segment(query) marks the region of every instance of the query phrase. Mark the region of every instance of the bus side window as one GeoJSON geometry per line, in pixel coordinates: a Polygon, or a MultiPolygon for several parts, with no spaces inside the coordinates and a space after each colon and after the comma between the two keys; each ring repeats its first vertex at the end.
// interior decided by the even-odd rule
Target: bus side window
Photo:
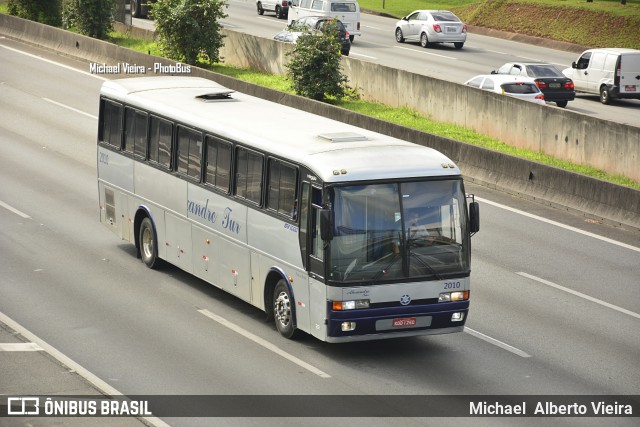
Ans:
{"type": "Polygon", "coordinates": [[[119,149],[121,148],[122,140],[122,121],[123,109],[122,105],[103,99],[101,136],[101,141],[119,149]]]}
{"type": "Polygon", "coordinates": [[[125,138],[124,151],[131,153],[143,158],[146,158],[147,152],[147,135],[148,117],[146,113],[127,107],[125,110],[125,138]]]}
{"type": "Polygon", "coordinates": [[[281,214],[288,216],[292,218],[297,218],[296,194],[297,184],[297,168],[293,166],[276,159],[269,159],[269,176],[268,189],[267,208],[274,210],[281,214]]]}
{"type": "Polygon", "coordinates": [[[261,195],[262,191],[263,161],[264,155],[239,147],[237,150],[236,179],[236,185],[235,192],[236,196],[246,199],[256,204],[260,205],[262,201],[261,195]]]}
{"type": "Polygon", "coordinates": [[[322,193],[320,189],[314,187],[312,190],[312,212],[311,237],[312,241],[311,248],[311,255],[321,260],[323,259],[323,242],[321,238],[320,227],[320,212],[322,208],[322,193]]]}
{"type": "Polygon", "coordinates": [[[179,126],[177,134],[178,147],[177,148],[177,168],[178,172],[186,175],[198,181],[200,180],[200,174],[202,159],[202,137],[201,133],[185,127],[179,126]]]}
{"type": "Polygon", "coordinates": [[[205,178],[205,182],[229,194],[231,163],[231,144],[212,136],[207,136],[206,141],[207,157],[205,178]]]}
{"type": "Polygon", "coordinates": [[[168,169],[172,168],[171,167],[172,140],[173,126],[171,122],[152,116],[150,122],[150,135],[149,156],[149,160],[159,164],[168,169]]]}
{"type": "Polygon", "coordinates": [[[303,182],[302,191],[299,203],[300,228],[299,229],[299,240],[301,251],[303,266],[307,269],[307,261],[308,245],[307,241],[308,231],[308,221],[310,184],[307,182],[303,182]]]}

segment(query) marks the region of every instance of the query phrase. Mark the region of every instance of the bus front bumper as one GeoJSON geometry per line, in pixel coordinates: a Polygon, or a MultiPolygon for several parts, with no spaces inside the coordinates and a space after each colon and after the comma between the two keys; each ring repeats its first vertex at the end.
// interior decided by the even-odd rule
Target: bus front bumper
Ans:
{"type": "Polygon", "coordinates": [[[400,307],[392,307],[339,311],[335,311],[328,307],[327,331],[327,341],[333,342],[367,340],[407,336],[440,334],[462,331],[467,318],[469,307],[469,301],[442,303],[400,307]]]}

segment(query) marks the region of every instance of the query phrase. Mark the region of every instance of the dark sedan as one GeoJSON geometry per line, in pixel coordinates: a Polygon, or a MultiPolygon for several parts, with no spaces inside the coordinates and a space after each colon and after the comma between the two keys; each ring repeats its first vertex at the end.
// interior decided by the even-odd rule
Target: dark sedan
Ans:
{"type": "Polygon", "coordinates": [[[558,107],[566,108],[568,101],[575,100],[575,90],[573,81],[569,78],[565,76],[553,65],[546,63],[519,63],[514,62],[504,64],[497,70],[492,71],[492,74],[505,74],[531,77],[544,95],[545,101],[551,102],[555,102],[558,107]]]}
{"type": "Polygon", "coordinates": [[[341,54],[345,56],[349,55],[351,45],[350,36],[342,21],[333,18],[318,16],[308,16],[298,19],[293,25],[293,31],[300,31],[303,27],[307,27],[313,30],[324,32],[334,24],[337,28],[338,33],[337,35],[341,48],[341,54]]]}

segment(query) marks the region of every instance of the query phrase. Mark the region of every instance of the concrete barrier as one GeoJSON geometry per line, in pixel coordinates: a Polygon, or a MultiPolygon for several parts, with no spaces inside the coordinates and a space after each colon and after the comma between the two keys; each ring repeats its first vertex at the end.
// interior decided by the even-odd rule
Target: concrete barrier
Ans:
{"type": "MultiPolygon", "coordinates": [[[[536,135],[537,145],[529,148],[542,151],[543,143],[557,152],[587,161],[607,152],[625,167],[638,168],[638,150],[640,139],[634,129],[579,115],[566,117],[563,110],[536,105],[454,84],[343,57],[353,74],[348,74],[356,81],[366,85],[370,95],[377,84],[379,97],[391,105],[418,105],[432,117],[444,110],[464,122],[475,122],[478,127],[490,127],[487,122],[501,116],[499,131],[501,136],[517,145],[529,145],[521,135],[529,133],[536,135]],[[587,144],[584,139],[586,134],[595,135],[599,142],[587,144]],[[396,82],[403,90],[389,90],[389,80],[396,82]],[[446,99],[440,98],[443,85],[447,87],[446,99]],[[370,81],[363,78],[370,75],[370,81]]],[[[258,86],[192,66],[192,74],[212,79],[231,89],[266,99],[434,148],[444,153],[459,165],[468,180],[542,202],[612,224],[640,230],[640,191],[485,149],[447,138],[421,132],[322,103],[258,86]]],[[[123,62],[151,67],[156,63],[176,64],[170,60],[145,54],[41,24],[0,14],[0,34],[53,50],[62,54],[93,62],[114,64],[123,62]]],[[[292,47],[274,41],[226,31],[225,49],[221,52],[226,61],[271,72],[276,68],[282,73],[287,51],[292,47]]]]}

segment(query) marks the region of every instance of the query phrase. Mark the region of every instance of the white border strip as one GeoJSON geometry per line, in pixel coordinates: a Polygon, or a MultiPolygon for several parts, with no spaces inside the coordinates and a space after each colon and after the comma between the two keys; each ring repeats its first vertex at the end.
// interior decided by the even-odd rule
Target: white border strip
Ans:
{"type": "Polygon", "coordinates": [[[471,335],[481,339],[489,343],[504,349],[517,355],[524,358],[528,358],[532,356],[525,352],[519,349],[493,338],[472,329],[465,326],[464,331],[465,332],[471,335]]]}
{"type": "Polygon", "coordinates": [[[201,309],[197,311],[207,317],[251,340],[263,347],[292,362],[305,369],[317,375],[322,378],[331,378],[330,375],[296,357],[286,352],[269,342],[257,336],[220,316],[217,315],[205,309],[201,309]]]}
{"type": "Polygon", "coordinates": [[[603,241],[638,252],[640,252],[640,247],[636,247],[628,244],[611,239],[589,232],[570,226],[551,220],[532,214],[491,201],[476,196],[475,199],[484,203],[515,213],[553,225],[603,241]]]}
{"type": "Polygon", "coordinates": [[[517,272],[516,274],[533,280],[560,290],[566,292],[595,303],[639,319],[640,319],[640,314],[631,311],[620,307],[595,298],[577,291],[570,289],[546,280],[523,272],[517,272]]]}
{"type": "Polygon", "coordinates": [[[39,351],[44,350],[34,342],[30,342],[28,343],[0,343],[0,352],[13,352],[34,351],[39,351]]]}
{"type": "MultiPolygon", "coordinates": [[[[0,321],[45,351],[57,360],[63,365],[72,370],[90,383],[106,396],[123,396],[123,394],[77,363],[35,335],[18,323],[0,311],[0,321]]],[[[155,427],[170,427],[168,424],[156,417],[140,417],[155,427]]]]}

